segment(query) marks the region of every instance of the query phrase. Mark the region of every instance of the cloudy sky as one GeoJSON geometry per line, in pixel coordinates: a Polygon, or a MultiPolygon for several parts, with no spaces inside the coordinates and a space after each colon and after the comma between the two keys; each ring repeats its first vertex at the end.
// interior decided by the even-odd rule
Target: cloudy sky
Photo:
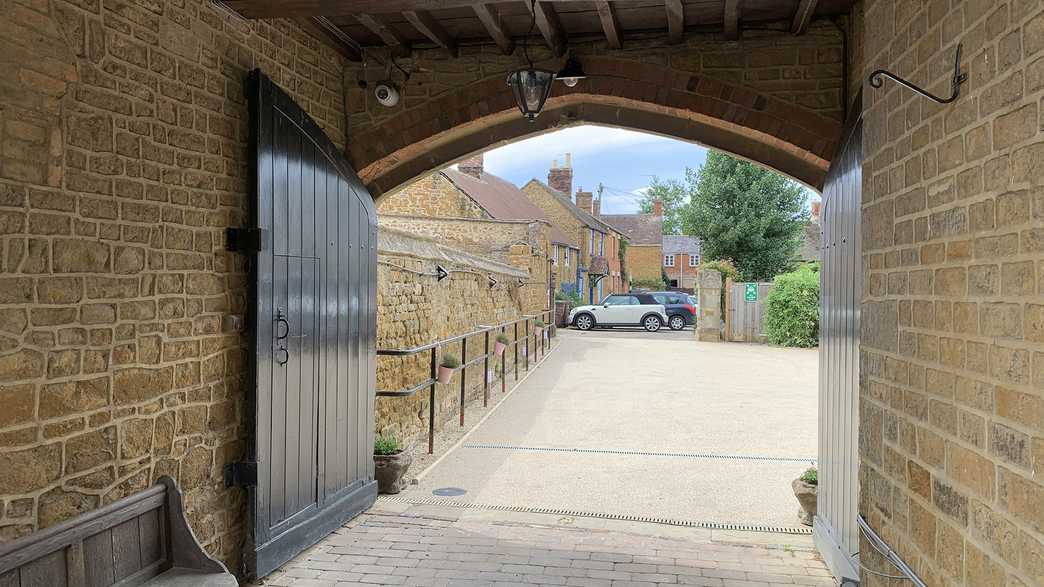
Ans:
{"type": "Polygon", "coordinates": [[[595,192],[599,183],[604,185],[602,213],[625,213],[637,211],[637,197],[633,194],[648,185],[653,176],[683,180],[686,166],[699,167],[705,159],[707,150],[701,146],[655,135],[614,128],[584,125],[544,134],[489,151],[485,155],[484,163],[485,169],[520,186],[534,177],[546,182],[548,170],[555,158],[561,166],[566,152],[573,154],[574,190],[580,188],[595,192]]]}

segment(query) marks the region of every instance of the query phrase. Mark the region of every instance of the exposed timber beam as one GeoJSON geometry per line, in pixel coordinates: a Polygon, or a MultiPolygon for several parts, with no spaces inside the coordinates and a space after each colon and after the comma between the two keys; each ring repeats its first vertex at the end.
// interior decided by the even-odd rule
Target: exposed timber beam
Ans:
{"type": "Polygon", "coordinates": [[[665,4],[668,26],[668,33],[670,42],[676,44],[682,41],[684,30],[684,8],[681,0],[666,0],[665,4]]]}
{"type": "Polygon", "coordinates": [[[405,18],[420,32],[433,42],[447,50],[452,56],[457,57],[457,47],[455,41],[435,18],[427,10],[411,10],[402,13],[405,18]]]}
{"type": "Polygon", "coordinates": [[[475,4],[473,8],[476,15],[482,23],[491,37],[504,54],[509,55],[513,53],[514,47],[514,42],[510,35],[503,26],[499,11],[495,8],[485,4],[475,4]]]}
{"type": "Polygon", "coordinates": [[[407,41],[400,36],[397,32],[374,15],[366,14],[358,14],[355,17],[363,26],[376,35],[394,52],[399,53],[407,53],[409,50],[409,45],[407,41]]]}
{"type": "Polygon", "coordinates": [[[612,3],[608,0],[596,0],[596,5],[601,23],[610,48],[619,49],[622,47],[621,37],[617,20],[612,3]]]}
{"type": "Polygon", "coordinates": [[[795,35],[800,35],[805,32],[816,10],[818,0],[800,0],[792,22],[791,33],[795,35]]]}
{"type": "MultiPolygon", "coordinates": [[[[503,0],[224,0],[225,4],[245,18],[273,18],[324,15],[330,17],[353,16],[360,14],[397,14],[408,11],[423,10],[440,10],[456,8],[470,8],[480,4],[499,3],[503,0]]],[[[591,0],[541,0],[544,4],[586,4],[591,0]]],[[[647,3],[650,0],[618,0],[636,4],[647,3]]],[[[531,0],[516,0],[529,5],[531,0]]]]}
{"type": "Polygon", "coordinates": [[[536,12],[535,13],[536,26],[540,31],[548,46],[556,57],[564,54],[566,49],[566,36],[557,13],[551,3],[546,1],[539,1],[534,3],[527,3],[527,7],[536,12]]]}
{"type": "Polygon", "coordinates": [[[723,22],[723,26],[726,40],[737,40],[739,37],[739,24],[742,0],[726,0],[724,5],[723,22]]]}
{"type": "Polygon", "coordinates": [[[362,49],[359,44],[341,29],[324,17],[318,16],[316,17],[302,17],[294,19],[301,27],[329,45],[348,60],[353,61],[362,61],[362,49]]]}

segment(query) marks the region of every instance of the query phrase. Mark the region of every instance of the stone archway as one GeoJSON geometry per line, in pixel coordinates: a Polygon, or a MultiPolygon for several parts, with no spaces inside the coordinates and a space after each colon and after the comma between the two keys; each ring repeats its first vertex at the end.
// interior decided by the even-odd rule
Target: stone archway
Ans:
{"type": "Polygon", "coordinates": [[[503,75],[495,75],[448,91],[360,131],[349,142],[349,157],[375,198],[433,169],[489,147],[569,125],[585,123],[623,127],[700,143],[761,163],[817,189],[821,188],[840,133],[840,122],[774,96],[708,76],[635,61],[606,57],[588,57],[583,61],[589,77],[572,89],[558,83],[542,114],[533,124],[520,117],[503,75]]]}

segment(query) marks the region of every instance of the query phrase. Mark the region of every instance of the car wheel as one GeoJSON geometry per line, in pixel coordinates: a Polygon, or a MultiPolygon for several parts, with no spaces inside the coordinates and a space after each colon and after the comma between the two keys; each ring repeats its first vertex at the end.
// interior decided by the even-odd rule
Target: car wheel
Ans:
{"type": "Polygon", "coordinates": [[[648,316],[643,319],[643,325],[644,329],[650,332],[655,332],[659,330],[662,326],[662,322],[660,318],[656,316],[648,316]]]}
{"type": "Polygon", "coordinates": [[[594,325],[593,317],[588,314],[581,314],[575,318],[574,322],[574,326],[580,330],[586,331],[592,329],[594,325]]]}
{"type": "Polygon", "coordinates": [[[683,317],[678,315],[670,316],[669,325],[670,329],[675,331],[682,330],[685,326],[685,321],[683,317]]]}

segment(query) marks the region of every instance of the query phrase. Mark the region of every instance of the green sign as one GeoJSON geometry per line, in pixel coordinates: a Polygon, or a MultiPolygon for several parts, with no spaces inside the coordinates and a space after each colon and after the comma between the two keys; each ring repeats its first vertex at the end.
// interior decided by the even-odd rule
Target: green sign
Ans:
{"type": "Polygon", "coordinates": [[[745,283],[745,289],[744,296],[745,302],[756,302],[758,299],[758,283],[745,283]]]}

